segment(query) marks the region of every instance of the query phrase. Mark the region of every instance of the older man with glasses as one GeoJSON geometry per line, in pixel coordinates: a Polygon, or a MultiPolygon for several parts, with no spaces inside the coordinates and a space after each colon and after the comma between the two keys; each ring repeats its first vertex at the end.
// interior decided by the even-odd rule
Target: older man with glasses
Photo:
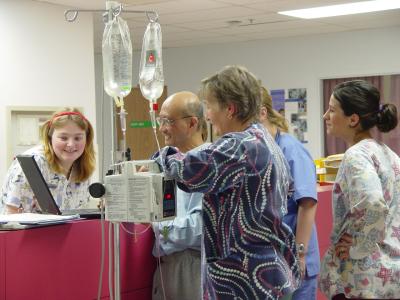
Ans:
{"type": "MultiPolygon", "coordinates": [[[[153,281],[153,300],[164,299],[201,299],[201,248],[202,226],[202,203],[203,193],[186,193],[178,188],[177,195],[177,217],[172,221],[153,223],[153,229],[156,235],[156,242],[153,249],[153,255],[159,258],[153,281]]],[[[161,108],[157,121],[160,131],[164,137],[166,145],[176,147],[182,152],[195,151],[207,145],[203,143],[207,138],[207,126],[204,116],[201,102],[195,94],[184,91],[172,95],[166,99],[161,108]]]]}

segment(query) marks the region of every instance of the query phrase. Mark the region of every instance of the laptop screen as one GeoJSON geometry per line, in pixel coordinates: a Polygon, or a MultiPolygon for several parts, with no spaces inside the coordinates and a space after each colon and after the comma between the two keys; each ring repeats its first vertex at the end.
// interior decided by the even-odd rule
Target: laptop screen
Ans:
{"type": "Polygon", "coordinates": [[[38,166],[33,156],[31,155],[17,155],[17,159],[26,177],[28,182],[39,205],[41,209],[42,213],[49,214],[53,214],[62,215],[58,207],[38,166]]]}

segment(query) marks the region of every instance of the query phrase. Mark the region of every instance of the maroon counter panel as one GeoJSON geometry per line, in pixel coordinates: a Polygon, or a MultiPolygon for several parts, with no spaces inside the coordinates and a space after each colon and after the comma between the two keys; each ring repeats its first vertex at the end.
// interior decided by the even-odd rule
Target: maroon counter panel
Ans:
{"type": "MultiPolygon", "coordinates": [[[[86,300],[97,299],[99,277],[101,257],[101,225],[100,220],[82,220],[59,225],[14,231],[0,231],[0,300],[19,300],[23,299],[38,300],[86,300]]],[[[151,299],[151,290],[153,273],[155,268],[155,261],[151,253],[153,244],[153,233],[150,229],[136,238],[120,229],[120,259],[121,299],[140,300],[151,299]]],[[[109,299],[108,280],[108,225],[106,221],[105,226],[106,248],[102,290],[102,299],[109,299]]],[[[137,232],[141,232],[146,228],[142,225],[134,225],[129,225],[130,231],[135,226],[137,232]]]]}
{"type": "MultiPolygon", "coordinates": [[[[318,238],[319,248],[321,260],[328,248],[330,243],[330,236],[332,228],[332,200],[331,202],[332,194],[332,185],[328,185],[324,186],[317,186],[318,196],[318,204],[315,221],[316,223],[318,238]]],[[[325,300],[327,299],[318,289],[317,298],[319,300],[325,300]]]]}

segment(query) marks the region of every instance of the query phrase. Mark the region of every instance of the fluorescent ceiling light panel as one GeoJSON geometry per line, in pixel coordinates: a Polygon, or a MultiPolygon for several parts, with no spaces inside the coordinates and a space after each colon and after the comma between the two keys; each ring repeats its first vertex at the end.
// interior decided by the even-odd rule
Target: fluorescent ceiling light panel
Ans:
{"type": "Polygon", "coordinates": [[[311,19],[327,17],[347,15],[380,11],[395,9],[400,9],[400,0],[374,0],[368,1],[356,2],[345,4],[318,7],[312,8],[277,12],[280,14],[306,19],[311,19]]]}

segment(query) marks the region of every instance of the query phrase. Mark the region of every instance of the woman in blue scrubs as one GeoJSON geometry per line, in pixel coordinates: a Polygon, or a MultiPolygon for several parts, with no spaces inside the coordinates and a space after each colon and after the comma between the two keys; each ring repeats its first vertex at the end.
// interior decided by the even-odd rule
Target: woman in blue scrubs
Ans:
{"type": "Polygon", "coordinates": [[[296,237],[296,242],[302,274],[302,284],[293,294],[293,300],[315,300],[317,288],[317,277],[319,273],[320,261],[316,229],[314,221],[317,205],[316,178],[316,171],[314,163],[309,153],[301,143],[296,138],[291,135],[286,133],[288,130],[288,126],[284,117],[272,108],[272,101],[271,97],[266,89],[262,87],[262,103],[260,113],[260,120],[267,129],[281,149],[289,165],[291,175],[294,181],[294,192],[289,195],[287,207],[288,207],[288,212],[283,221],[291,227],[296,237]]]}

